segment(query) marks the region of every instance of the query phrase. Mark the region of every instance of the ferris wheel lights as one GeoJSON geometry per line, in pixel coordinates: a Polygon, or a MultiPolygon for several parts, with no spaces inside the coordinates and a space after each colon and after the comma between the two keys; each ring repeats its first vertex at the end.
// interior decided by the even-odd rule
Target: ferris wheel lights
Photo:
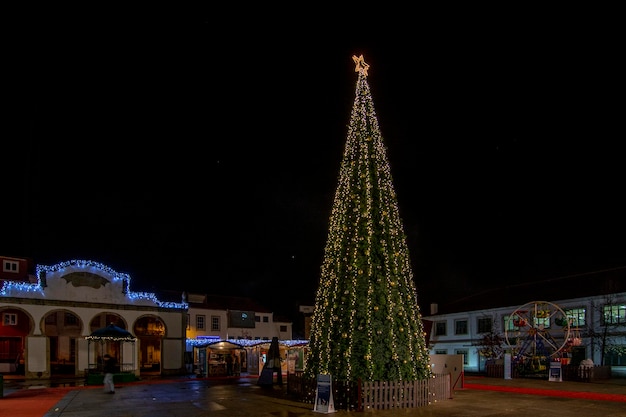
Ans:
{"type": "Polygon", "coordinates": [[[534,374],[546,372],[549,358],[556,358],[573,345],[575,336],[570,336],[570,327],[571,321],[560,307],[552,303],[544,301],[535,301],[522,305],[510,315],[514,328],[505,328],[505,339],[514,355],[514,362],[522,372],[534,374]],[[551,326],[551,319],[554,315],[555,326],[551,326]]]}

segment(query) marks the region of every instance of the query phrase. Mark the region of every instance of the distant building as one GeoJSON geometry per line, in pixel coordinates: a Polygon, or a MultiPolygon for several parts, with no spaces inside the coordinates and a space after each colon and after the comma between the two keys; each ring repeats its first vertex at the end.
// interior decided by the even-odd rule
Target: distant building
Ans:
{"type": "Polygon", "coordinates": [[[0,373],[24,374],[27,378],[46,378],[56,376],[82,376],[98,366],[98,357],[103,355],[102,346],[91,346],[93,333],[110,325],[126,330],[137,339],[132,352],[112,352],[124,357],[123,370],[137,374],[178,374],[192,372],[199,362],[199,353],[210,354],[202,364],[207,375],[207,363],[230,359],[226,352],[237,356],[238,372],[259,373],[263,366],[266,352],[272,339],[278,337],[284,357],[298,358],[294,363],[302,363],[302,352],[292,353],[291,347],[306,345],[306,341],[292,341],[293,324],[288,318],[278,316],[250,298],[166,291],[152,293],[131,291],[131,276],[93,261],[74,260],[50,266],[35,265],[28,258],[0,257],[2,268],[0,281],[0,373]]]}
{"type": "MultiPolygon", "coordinates": [[[[279,339],[283,356],[286,359],[292,346],[307,344],[305,341],[292,341],[293,323],[286,318],[275,316],[273,312],[250,298],[191,293],[187,297],[189,308],[187,315],[187,352],[193,352],[194,372],[206,375],[218,375],[226,373],[227,360],[233,356],[237,357],[240,372],[258,375],[262,369],[265,362],[265,356],[274,337],[279,339]]],[[[285,359],[283,366],[287,370],[288,363],[285,359]]]]}
{"type": "Polygon", "coordinates": [[[1,269],[0,270],[0,289],[2,286],[3,282],[9,281],[16,282],[29,282],[33,283],[37,282],[37,278],[34,274],[34,266],[32,260],[28,258],[20,258],[4,256],[0,256],[1,269]]]}
{"type": "Polygon", "coordinates": [[[187,338],[191,340],[197,339],[246,340],[272,340],[273,337],[277,337],[281,340],[290,340],[292,336],[292,322],[283,317],[274,316],[273,312],[250,298],[244,297],[189,293],[187,297],[189,308],[187,315],[187,338]]]}
{"type": "Polygon", "coordinates": [[[462,354],[464,358],[464,370],[468,372],[483,372],[489,355],[485,355],[486,336],[495,335],[501,342],[500,346],[502,354],[509,352],[515,358],[517,353],[539,359],[547,354],[547,361],[558,359],[564,363],[578,364],[585,359],[591,359],[595,365],[610,365],[615,376],[626,376],[626,267],[550,279],[534,283],[515,283],[492,290],[484,291],[441,305],[433,304],[429,315],[423,314],[423,319],[429,332],[428,342],[431,354],[462,354]]]}

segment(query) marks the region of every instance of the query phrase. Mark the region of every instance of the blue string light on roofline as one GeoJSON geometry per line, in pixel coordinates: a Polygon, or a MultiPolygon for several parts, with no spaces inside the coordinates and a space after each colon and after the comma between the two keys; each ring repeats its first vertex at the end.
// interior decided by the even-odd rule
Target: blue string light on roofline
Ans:
{"type": "Polygon", "coordinates": [[[39,279],[41,279],[41,272],[55,272],[62,271],[69,267],[77,267],[83,269],[87,269],[89,268],[99,270],[105,272],[111,276],[114,281],[117,281],[126,279],[130,284],[130,275],[126,273],[121,273],[101,263],[89,260],[71,260],[69,261],[65,261],[51,266],[41,265],[37,265],[36,270],[36,274],[39,279]]]}
{"type": "MultiPolygon", "coordinates": [[[[59,263],[51,266],[41,265],[36,265],[36,275],[38,279],[38,283],[32,283],[9,281],[5,281],[0,291],[0,295],[6,296],[22,293],[32,293],[36,292],[45,297],[44,285],[42,283],[43,277],[48,273],[61,272],[70,267],[82,269],[91,269],[104,272],[108,274],[114,282],[119,281],[125,281],[125,287],[129,287],[131,279],[129,274],[118,272],[111,268],[101,263],[88,260],[72,260],[59,263]]],[[[134,292],[130,291],[125,294],[131,301],[141,301],[145,300],[153,303],[160,307],[175,309],[188,309],[188,302],[165,302],[158,299],[155,293],[147,292],[134,292]]]]}
{"type": "Polygon", "coordinates": [[[24,292],[29,293],[34,292],[38,292],[42,295],[44,294],[43,289],[39,283],[13,282],[15,281],[5,281],[0,291],[0,295],[4,296],[8,296],[15,292],[24,292]]]}
{"type": "MultiPolygon", "coordinates": [[[[208,344],[222,342],[224,341],[240,345],[246,347],[252,347],[260,345],[267,344],[271,343],[271,340],[249,339],[216,339],[209,342],[205,339],[187,339],[187,344],[191,346],[201,347],[208,344]]],[[[289,347],[304,346],[310,342],[307,340],[295,340],[280,340],[279,344],[289,347]]]]}

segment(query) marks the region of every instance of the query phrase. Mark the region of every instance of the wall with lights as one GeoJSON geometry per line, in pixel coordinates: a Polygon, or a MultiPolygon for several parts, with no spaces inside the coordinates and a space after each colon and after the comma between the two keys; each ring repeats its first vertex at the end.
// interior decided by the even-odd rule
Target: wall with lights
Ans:
{"type": "MultiPolygon", "coordinates": [[[[80,376],[97,360],[90,357],[86,339],[92,331],[90,324],[95,318],[104,313],[117,317],[128,326],[128,331],[133,332],[134,325],[149,317],[163,323],[165,332],[161,341],[154,342],[150,352],[157,350],[161,359],[158,372],[164,374],[176,374],[184,370],[184,361],[187,302],[172,302],[159,300],[154,293],[131,291],[131,277],[100,263],[86,260],[72,260],[49,266],[39,264],[36,268],[37,282],[13,281],[4,281],[0,290],[0,316],[3,320],[0,330],[0,339],[4,338],[23,351],[26,377],[50,377],[53,372],[54,353],[72,343],[71,355],[63,360],[72,363],[75,374],[80,376]],[[65,327],[66,335],[46,334],[53,316],[67,317],[73,322],[65,327]],[[14,326],[24,326],[24,321],[29,322],[18,335],[11,332],[14,326]]],[[[140,348],[133,363],[138,365],[133,371],[139,375],[142,357],[140,348]]]]}

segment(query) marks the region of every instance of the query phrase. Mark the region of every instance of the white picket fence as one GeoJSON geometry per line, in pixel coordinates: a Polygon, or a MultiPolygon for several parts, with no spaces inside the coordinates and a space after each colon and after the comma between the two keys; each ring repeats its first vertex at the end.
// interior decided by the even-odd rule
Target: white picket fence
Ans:
{"type": "Polygon", "coordinates": [[[435,402],[451,399],[451,378],[450,374],[438,374],[429,379],[418,381],[374,381],[362,382],[361,390],[361,395],[363,410],[384,409],[415,408],[429,405],[435,402]]]}
{"type": "MultiPolygon", "coordinates": [[[[342,381],[333,381],[334,409],[356,411],[410,408],[415,408],[429,405],[439,401],[452,399],[452,386],[450,374],[435,374],[429,379],[418,381],[354,381],[348,384],[342,381]]],[[[304,378],[301,371],[287,376],[287,392],[302,401],[308,403],[315,403],[316,383],[315,379],[304,378]]]]}

